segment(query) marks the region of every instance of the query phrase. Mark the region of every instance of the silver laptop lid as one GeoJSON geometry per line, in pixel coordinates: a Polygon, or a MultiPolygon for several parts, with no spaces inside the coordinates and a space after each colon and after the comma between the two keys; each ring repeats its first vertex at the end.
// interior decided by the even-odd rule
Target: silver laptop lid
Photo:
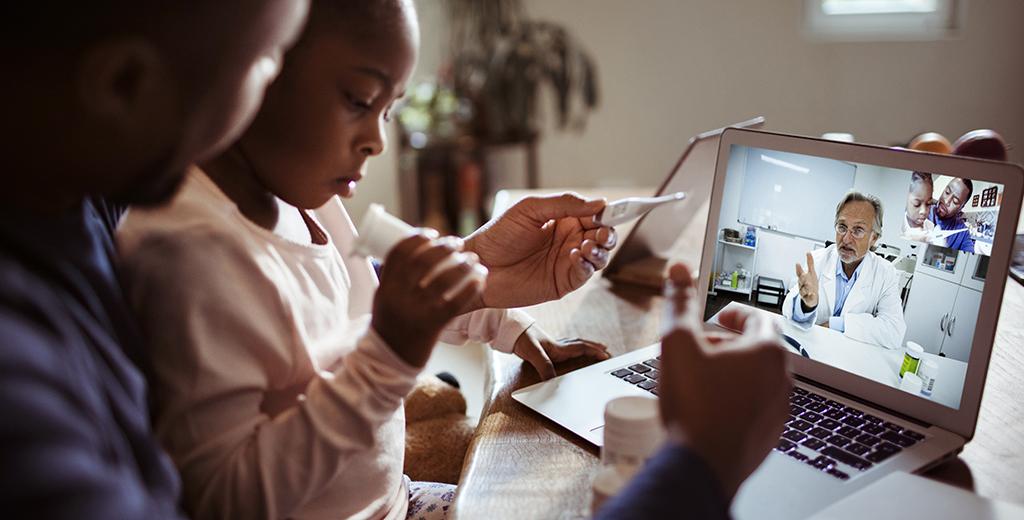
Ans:
{"type": "MultiPolygon", "coordinates": [[[[679,192],[685,192],[687,196],[686,202],[659,207],[643,217],[624,240],[605,270],[605,275],[614,279],[645,283],[660,287],[662,282],[661,269],[668,261],[681,259],[693,251],[693,244],[688,241],[681,241],[682,230],[688,226],[703,226],[709,205],[720,136],[725,128],[719,128],[693,136],[655,195],[679,192]],[[651,273],[649,280],[640,272],[645,266],[628,273],[630,265],[637,266],[647,259],[657,259],[656,265],[650,264],[655,272],[651,273]]],[[[761,128],[765,119],[759,116],[730,126],[738,128],[761,128]]]]}
{"type": "MultiPolygon", "coordinates": [[[[783,331],[802,344],[793,352],[794,373],[878,405],[971,438],[974,431],[1021,204],[1024,169],[1011,164],[747,130],[726,129],[721,139],[700,273],[708,283],[705,319],[730,304],[754,305],[775,313],[783,331]],[[858,222],[856,212],[837,215],[837,206],[851,190],[876,198],[883,209],[880,221],[858,222]],[[805,312],[798,289],[796,264],[806,271],[808,252],[816,261],[818,304],[812,312],[805,312]],[[919,371],[926,385],[934,377],[930,395],[923,395],[903,373],[919,371]],[[907,341],[919,344],[924,352],[905,361],[907,341]],[[858,267],[847,282],[845,265],[858,267]]],[[[870,219],[875,211],[861,212],[861,219],[870,219]]],[[[871,202],[860,202],[860,209],[873,209],[871,202]]]]}

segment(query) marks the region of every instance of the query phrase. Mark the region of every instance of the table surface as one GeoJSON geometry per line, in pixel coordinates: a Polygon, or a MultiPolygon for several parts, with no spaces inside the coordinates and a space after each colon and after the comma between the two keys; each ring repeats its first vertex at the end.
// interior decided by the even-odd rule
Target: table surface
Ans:
{"type": "MultiPolygon", "coordinates": [[[[465,462],[456,499],[455,513],[458,518],[580,518],[590,516],[591,481],[598,467],[598,449],[512,399],[510,393],[540,380],[532,368],[511,355],[491,352],[485,408],[465,462]]],[[[1024,287],[1011,280],[1007,281],[995,343],[975,435],[958,458],[930,471],[927,476],[975,491],[983,496],[1024,503],[1024,398],[1024,351],[1024,328],[1019,317],[1024,315],[1024,287]]],[[[615,356],[657,342],[662,298],[649,289],[616,285],[596,276],[582,288],[560,300],[527,309],[548,332],[558,337],[584,337],[604,342],[615,356]]],[[[681,260],[697,267],[707,217],[695,218],[683,233],[694,246],[681,260]]],[[[585,195],[616,197],[652,194],[652,189],[639,189],[577,190],[585,195]]],[[[527,194],[538,193],[522,190],[503,194],[495,205],[500,208],[527,194]]],[[[558,367],[561,374],[586,364],[577,362],[558,367]]],[[[618,227],[622,239],[628,232],[628,225],[618,227]]]]}
{"type": "MultiPolygon", "coordinates": [[[[821,326],[815,326],[805,329],[782,316],[766,310],[735,301],[730,303],[717,314],[709,319],[707,323],[718,324],[718,314],[728,309],[739,307],[750,308],[776,322],[782,332],[799,342],[811,359],[867,378],[898,389],[901,381],[899,371],[903,363],[904,351],[886,348],[852,339],[840,332],[821,326]]],[[[968,363],[930,353],[923,353],[922,360],[931,359],[937,364],[936,385],[930,400],[955,408],[959,406],[968,363]]]]}

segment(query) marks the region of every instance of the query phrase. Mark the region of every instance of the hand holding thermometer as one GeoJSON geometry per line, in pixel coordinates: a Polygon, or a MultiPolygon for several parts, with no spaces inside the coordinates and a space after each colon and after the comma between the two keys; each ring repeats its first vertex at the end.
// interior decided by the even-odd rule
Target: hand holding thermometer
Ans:
{"type": "Polygon", "coordinates": [[[642,216],[651,210],[661,205],[682,200],[686,197],[684,191],[657,197],[634,197],[622,199],[608,204],[594,219],[597,224],[610,227],[621,224],[642,216]]]}

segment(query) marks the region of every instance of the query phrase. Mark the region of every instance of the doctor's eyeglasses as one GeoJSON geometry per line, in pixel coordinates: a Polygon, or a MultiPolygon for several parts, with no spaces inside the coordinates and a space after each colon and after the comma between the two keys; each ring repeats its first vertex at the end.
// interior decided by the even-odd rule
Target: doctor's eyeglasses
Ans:
{"type": "Polygon", "coordinates": [[[848,228],[845,224],[837,223],[835,227],[836,233],[841,236],[846,234],[849,231],[855,239],[861,239],[865,237],[871,230],[858,226],[852,228],[848,228]]]}

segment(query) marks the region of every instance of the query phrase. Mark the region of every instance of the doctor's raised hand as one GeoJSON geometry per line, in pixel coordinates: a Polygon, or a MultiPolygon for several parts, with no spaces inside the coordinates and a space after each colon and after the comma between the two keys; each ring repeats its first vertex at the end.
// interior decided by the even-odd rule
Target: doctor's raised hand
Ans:
{"type": "Polygon", "coordinates": [[[805,313],[816,307],[818,303],[819,288],[818,287],[818,276],[816,272],[813,258],[810,252],[806,254],[807,267],[806,271],[798,262],[795,267],[798,280],[798,287],[803,306],[805,313]]]}
{"type": "Polygon", "coordinates": [[[526,306],[557,299],[579,288],[597,271],[607,265],[609,254],[617,239],[614,229],[594,224],[594,217],[606,204],[603,199],[587,199],[571,192],[558,195],[526,197],[465,239],[465,250],[475,253],[490,272],[480,306],[501,308],[526,306]]]}

